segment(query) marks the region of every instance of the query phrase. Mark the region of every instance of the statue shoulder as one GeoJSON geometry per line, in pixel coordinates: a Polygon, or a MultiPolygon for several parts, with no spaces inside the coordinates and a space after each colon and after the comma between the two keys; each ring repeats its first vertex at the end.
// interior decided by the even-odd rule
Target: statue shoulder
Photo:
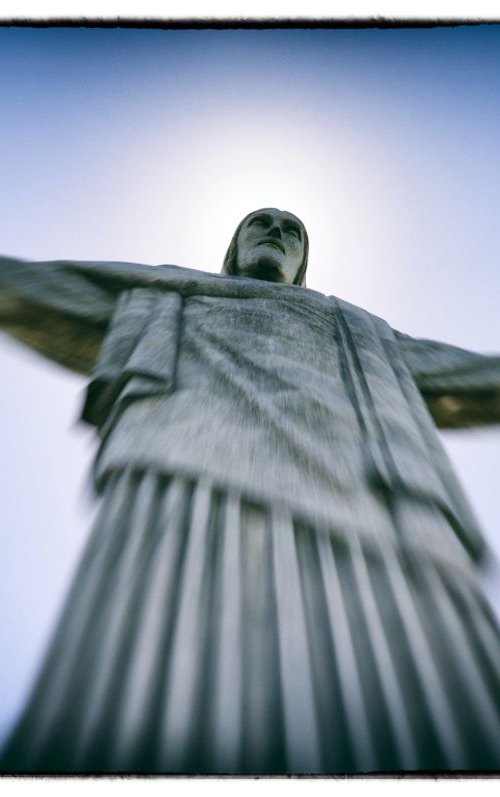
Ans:
{"type": "Polygon", "coordinates": [[[381,337],[394,339],[395,334],[391,326],[386,320],[363,308],[353,304],[330,294],[327,298],[335,304],[338,310],[347,322],[351,321],[358,324],[368,325],[378,333],[381,337]]]}

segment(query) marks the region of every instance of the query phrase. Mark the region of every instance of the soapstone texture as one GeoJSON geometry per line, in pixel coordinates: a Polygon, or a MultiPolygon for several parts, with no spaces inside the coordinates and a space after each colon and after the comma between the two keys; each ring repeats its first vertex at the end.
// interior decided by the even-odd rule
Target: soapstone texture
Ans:
{"type": "MultiPolygon", "coordinates": [[[[317,773],[500,768],[500,635],[479,588],[476,570],[485,548],[482,536],[434,428],[459,428],[500,422],[500,358],[406,336],[367,311],[305,288],[306,238],[293,263],[305,265],[298,285],[287,283],[233,274],[248,240],[243,222],[237,232],[242,247],[220,276],[168,265],[153,267],[125,263],[31,262],[0,258],[0,317],[5,330],[46,356],[90,378],[82,416],[100,435],[93,476],[103,504],[43,669],[23,715],[3,754],[2,770],[76,772],[317,773]]],[[[294,243],[282,247],[287,261],[294,243]]]]}

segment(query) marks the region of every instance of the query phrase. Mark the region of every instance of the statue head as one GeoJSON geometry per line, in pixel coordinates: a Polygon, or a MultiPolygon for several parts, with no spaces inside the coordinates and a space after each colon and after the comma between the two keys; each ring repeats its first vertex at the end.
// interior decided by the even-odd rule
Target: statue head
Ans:
{"type": "Polygon", "coordinates": [[[224,260],[222,272],[230,275],[251,277],[268,281],[293,284],[305,287],[305,278],[308,256],[308,236],[303,223],[291,213],[273,208],[266,208],[249,213],[239,224],[234,234],[224,260]]]}

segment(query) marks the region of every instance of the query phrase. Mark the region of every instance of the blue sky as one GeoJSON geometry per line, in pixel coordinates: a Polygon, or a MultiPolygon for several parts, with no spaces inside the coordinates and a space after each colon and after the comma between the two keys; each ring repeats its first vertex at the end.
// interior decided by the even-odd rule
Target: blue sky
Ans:
{"type": "MultiPolygon", "coordinates": [[[[446,341],[478,351],[499,351],[500,245],[500,25],[469,28],[390,30],[316,30],[196,31],[49,29],[0,29],[0,200],[1,252],[30,259],[124,260],[149,264],[172,263],[217,272],[235,226],[249,210],[274,205],[296,213],[308,226],[311,247],[308,286],[365,307],[405,333],[446,341]]],[[[93,449],[92,432],[75,424],[86,382],[3,338],[0,349],[4,389],[0,395],[2,502],[6,525],[0,551],[3,574],[0,626],[5,643],[0,660],[0,734],[5,734],[34,675],[88,531],[92,509],[86,480],[93,449]]],[[[443,438],[492,547],[500,554],[498,475],[500,464],[500,431],[447,433],[443,438]]],[[[500,614],[499,572],[491,567],[484,582],[500,614]]]]}

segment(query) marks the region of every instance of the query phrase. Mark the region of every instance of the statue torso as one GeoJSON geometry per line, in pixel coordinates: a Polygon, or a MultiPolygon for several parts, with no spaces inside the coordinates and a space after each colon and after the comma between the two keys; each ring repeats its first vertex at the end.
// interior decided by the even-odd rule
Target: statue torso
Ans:
{"type": "Polygon", "coordinates": [[[369,538],[375,530],[380,541],[395,534],[380,494],[385,489],[405,500],[410,496],[446,511],[453,511],[454,498],[441,477],[448,462],[440,450],[432,424],[416,387],[398,353],[392,330],[385,322],[349,304],[302,289],[281,291],[279,286],[268,286],[264,296],[205,295],[202,291],[190,296],[144,288],[123,293],[95,374],[108,396],[102,416],[102,445],[95,468],[98,481],[111,471],[131,465],[207,478],[222,488],[239,491],[256,501],[284,506],[310,523],[369,538]]]}

